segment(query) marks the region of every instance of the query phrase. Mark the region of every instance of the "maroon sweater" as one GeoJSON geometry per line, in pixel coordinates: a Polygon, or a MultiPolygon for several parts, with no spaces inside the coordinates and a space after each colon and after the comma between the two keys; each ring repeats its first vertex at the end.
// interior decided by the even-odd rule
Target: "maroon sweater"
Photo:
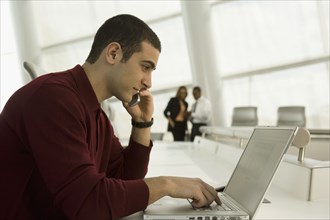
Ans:
{"type": "Polygon", "coordinates": [[[146,147],[130,140],[128,148],[123,148],[114,134],[113,129],[106,115],[101,109],[94,92],[84,71],[81,66],[77,64],[73,69],[63,72],[44,75],[34,80],[20,89],[9,99],[0,116],[0,219],[88,219],[115,219],[145,209],[148,203],[149,191],[143,179],[147,171],[151,147],[146,147]]]}

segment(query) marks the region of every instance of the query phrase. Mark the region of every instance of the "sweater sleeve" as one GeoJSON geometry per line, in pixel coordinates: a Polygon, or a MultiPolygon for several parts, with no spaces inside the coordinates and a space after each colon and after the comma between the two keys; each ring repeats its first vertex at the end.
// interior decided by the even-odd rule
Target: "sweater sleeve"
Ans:
{"type": "MultiPolygon", "coordinates": [[[[66,215],[68,219],[116,219],[145,209],[148,203],[149,192],[146,184],[142,179],[145,173],[146,164],[143,164],[141,169],[136,176],[128,173],[128,180],[107,177],[106,172],[99,172],[95,160],[91,159],[95,153],[89,144],[95,140],[89,140],[88,132],[90,128],[86,125],[87,116],[86,108],[79,99],[76,93],[64,87],[47,86],[48,87],[32,97],[25,107],[25,112],[23,116],[23,123],[27,130],[26,135],[27,143],[34,158],[36,168],[50,193],[54,203],[57,208],[66,215]],[[61,94],[60,98],[57,94],[61,94]]],[[[133,149],[122,150],[119,144],[116,149],[126,154],[127,159],[132,158],[134,153],[141,151],[133,149]]],[[[143,160],[145,160],[149,152],[141,152],[144,156],[143,160]]],[[[136,162],[134,162],[126,168],[131,169],[136,162]]]]}
{"type": "MultiPolygon", "coordinates": [[[[108,177],[120,178],[122,179],[131,180],[144,178],[148,171],[149,157],[153,144],[150,140],[150,146],[148,147],[139,144],[130,139],[128,146],[123,149],[122,147],[113,148],[109,162],[107,174],[108,177]]],[[[114,137],[115,143],[111,144],[115,146],[117,145],[121,146],[117,138],[114,137]]]]}

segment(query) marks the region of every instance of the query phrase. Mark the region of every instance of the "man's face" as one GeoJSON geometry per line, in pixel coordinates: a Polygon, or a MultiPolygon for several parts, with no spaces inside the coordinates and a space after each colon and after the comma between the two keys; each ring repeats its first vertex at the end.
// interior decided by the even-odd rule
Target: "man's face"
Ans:
{"type": "Polygon", "coordinates": [[[112,82],[112,86],[116,87],[116,91],[114,93],[115,96],[122,101],[129,102],[132,98],[132,96],[140,90],[150,88],[152,85],[151,73],[156,67],[158,61],[159,55],[159,51],[155,48],[148,42],[142,42],[141,47],[141,51],[135,53],[124,63],[120,62],[116,64],[116,81],[112,82]]]}
{"type": "Polygon", "coordinates": [[[193,90],[193,95],[195,99],[196,100],[200,98],[201,94],[198,90],[193,90]]]}

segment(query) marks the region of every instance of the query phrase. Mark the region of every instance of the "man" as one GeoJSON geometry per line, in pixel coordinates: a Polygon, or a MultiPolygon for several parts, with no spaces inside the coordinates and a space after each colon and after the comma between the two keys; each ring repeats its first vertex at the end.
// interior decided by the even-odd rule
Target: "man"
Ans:
{"type": "Polygon", "coordinates": [[[188,112],[188,117],[190,117],[190,120],[192,124],[191,137],[191,141],[194,141],[195,136],[199,135],[200,137],[201,133],[200,130],[199,130],[201,126],[205,126],[210,122],[211,118],[211,105],[208,99],[205,98],[202,94],[201,87],[197,86],[193,88],[193,94],[194,98],[196,101],[192,106],[192,108],[190,112],[188,112]]]}
{"type": "Polygon", "coordinates": [[[210,186],[198,179],[174,177],[157,177],[144,179],[147,169],[152,142],[150,140],[150,128],[154,109],[153,98],[149,90],[151,86],[151,73],[156,67],[161,47],[158,37],[142,20],[130,15],[118,15],[106,21],[97,32],[89,56],[84,64],[62,72],[43,75],[19,89],[8,101],[0,116],[0,161],[1,185],[0,219],[116,219],[144,209],[151,203],[166,195],[177,198],[193,198],[193,205],[198,207],[210,204],[213,201],[220,202],[215,190],[210,186]],[[114,96],[123,102],[123,106],[132,117],[132,129],[128,146],[124,149],[115,134],[106,114],[101,110],[100,102],[114,96]],[[129,107],[128,103],[138,91],[141,101],[133,107],[129,107]]]}

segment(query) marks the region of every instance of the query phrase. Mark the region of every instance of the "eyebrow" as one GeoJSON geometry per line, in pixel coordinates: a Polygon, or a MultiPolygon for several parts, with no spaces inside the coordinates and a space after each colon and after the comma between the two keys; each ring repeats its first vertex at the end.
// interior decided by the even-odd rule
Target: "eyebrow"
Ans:
{"type": "Polygon", "coordinates": [[[145,60],[141,62],[148,63],[154,71],[156,68],[155,64],[151,61],[147,60],[145,60]]]}

